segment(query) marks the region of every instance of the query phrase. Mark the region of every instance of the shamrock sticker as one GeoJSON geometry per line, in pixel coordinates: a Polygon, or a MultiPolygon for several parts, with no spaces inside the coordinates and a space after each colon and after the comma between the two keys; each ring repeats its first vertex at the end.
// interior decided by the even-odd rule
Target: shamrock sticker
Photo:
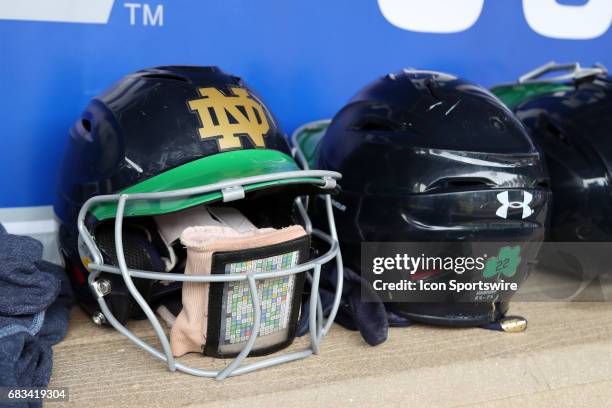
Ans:
{"type": "Polygon", "coordinates": [[[519,245],[512,247],[506,246],[501,248],[497,257],[493,257],[488,260],[482,275],[486,278],[490,278],[496,276],[503,275],[507,277],[510,277],[514,275],[522,259],[520,255],[521,249],[519,245]]]}

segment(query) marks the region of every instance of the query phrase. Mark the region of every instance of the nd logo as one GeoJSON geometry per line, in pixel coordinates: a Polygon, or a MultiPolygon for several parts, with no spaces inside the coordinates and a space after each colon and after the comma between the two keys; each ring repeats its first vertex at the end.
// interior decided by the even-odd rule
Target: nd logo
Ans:
{"type": "Polygon", "coordinates": [[[189,107],[198,114],[202,125],[199,129],[199,133],[202,140],[216,139],[220,150],[242,148],[239,135],[246,135],[256,147],[265,147],[263,136],[269,131],[269,125],[263,107],[255,99],[251,98],[246,89],[238,87],[231,87],[231,95],[225,95],[219,89],[211,87],[197,89],[202,98],[188,101],[189,107]]]}

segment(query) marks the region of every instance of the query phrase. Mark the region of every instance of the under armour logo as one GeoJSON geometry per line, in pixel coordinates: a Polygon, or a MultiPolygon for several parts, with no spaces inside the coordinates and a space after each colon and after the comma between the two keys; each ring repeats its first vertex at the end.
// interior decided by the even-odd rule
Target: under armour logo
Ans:
{"type": "Polygon", "coordinates": [[[198,131],[202,140],[217,140],[219,150],[242,148],[239,135],[247,136],[256,147],[265,147],[264,136],[269,130],[269,125],[263,106],[249,94],[246,89],[238,87],[231,87],[232,94],[226,95],[215,87],[197,89],[202,98],[188,101],[189,107],[199,115],[202,126],[198,131]]]}
{"type": "Polygon", "coordinates": [[[533,214],[533,210],[529,206],[534,196],[530,192],[523,191],[523,201],[517,201],[509,202],[509,192],[505,191],[496,195],[498,200],[502,205],[496,210],[496,215],[502,218],[507,219],[508,208],[522,208],[522,219],[526,218],[533,214]]]}

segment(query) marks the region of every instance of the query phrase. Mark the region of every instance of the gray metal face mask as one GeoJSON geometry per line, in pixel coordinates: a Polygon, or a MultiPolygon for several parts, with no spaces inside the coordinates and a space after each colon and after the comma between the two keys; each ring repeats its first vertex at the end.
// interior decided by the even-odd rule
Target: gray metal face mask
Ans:
{"type": "Polygon", "coordinates": [[[180,371],[197,376],[223,379],[228,376],[243,374],[262,368],[304,358],[319,353],[322,338],[328,333],[338,309],[342,290],[343,268],[329,193],[324,195],[330,234],[313,228],[301,199],[296,199],[295,206],[302,219],[302,223],[307,234],[327,244],[327,251],[318,257],[289,267],[262,272],[254,272],[198,275],[158,272],[130,269],[126,262],[123,243],[122,228],[128,202],[155,200],[159,202],[220,191],[224,203],[243,199],[248,186],[258,183],[280,181],[312,184],[326,191],[332,190],[341,176],[337,172],[310,170],[274,173],[224,181],[205,186],[162,192],[106,195],[90,198],[81,208],[78,218],[78,227],[80,240],[92,258],[86,266],[89,270],[88,283],[107,322],[138,346],[165,363],[171,371],[180,371]],[[192,367],[177,361],[173,355],[169,340],[158,318],[133,282],[133,278],[161,281],[199,282],[214,284],[247,283],[249,302],[252,306],[252,325],[244,345],[233,360],[223,370],[209,370],[192,367]],[[243,364],[261,336],[262,312],[257,283],[267,279],[299,275],[305,274],[311,284],[309,311],[309,326],[310,344],[306,349],[281,355],[275,355],[250,364],[243,364]],[[157,349],[138,337],[114,317],[105,299],[110,292],[110,282],[100,277],[101,272],[121,275],[127,288],[150,322],[161,343],[161,350],[157,349]],[[103,203],[116,203],[116,213],[114,221],[115,248],[118,266],[106,264],[91,232],[85,226],[86,216],[94,206],[103,203]],[[334,303],[328,319],[324,319],[318,290],[321,266],[335,259],[338,275],[334,303]]]}

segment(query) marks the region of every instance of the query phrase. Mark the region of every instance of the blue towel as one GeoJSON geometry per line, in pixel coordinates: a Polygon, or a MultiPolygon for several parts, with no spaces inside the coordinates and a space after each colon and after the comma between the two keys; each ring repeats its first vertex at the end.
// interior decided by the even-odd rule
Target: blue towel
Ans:
{"type": "MultiPolygon", "coordinates": [[[[41,260],[42,248],[41,243],[32,238],[8,234],[0,224],[0,386],[11,387],[47,387],[50,378],[52,367],[52,346],[63,339],[66,335],[70,307],[72,303],[72,294],[69,282],[63,268],[41,260]]],[[[0,404],[0,407],[37,407],[42,405],[38,403],[0,404]]]]}

